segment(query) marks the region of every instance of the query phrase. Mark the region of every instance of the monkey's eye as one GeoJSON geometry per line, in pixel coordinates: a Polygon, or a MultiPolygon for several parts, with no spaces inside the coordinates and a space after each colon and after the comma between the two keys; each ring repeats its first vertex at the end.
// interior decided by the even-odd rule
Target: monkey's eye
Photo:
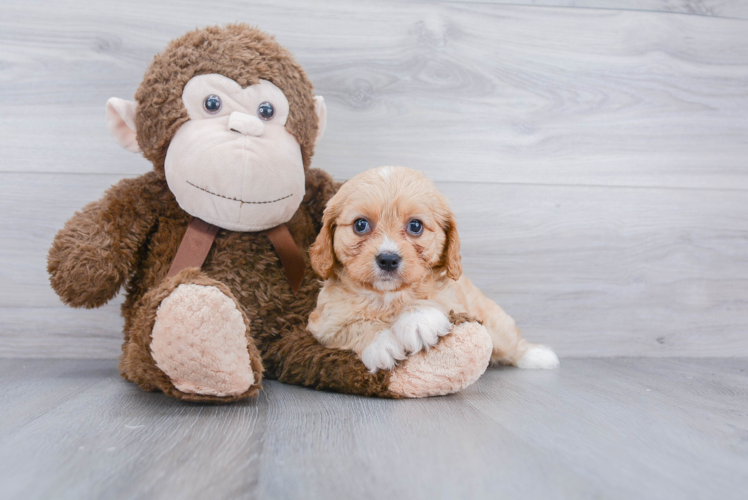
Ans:
{"type": "Polygon", "coordinates": [[[274,115],[274,108],[272,104],[268,102],[263,102],[258,106],[257,113],[260,118],[265,121],[268,121],[272,119],[274,115]]]}
{"type": "Polygon", "coordinates": [[[360,235],[366,234],[371,230],[369,222],[365,219],[357,219],[353,225],[354,232],[360,235]]]}
{"type": "Polygon", "coordinates": [[[418,236],[422,234],[423,230],[423,223],[417,219],[412,219],[408,224],[407,228],[407,232],[414,236],[418,236]]]}
{"type": "Polygon", "coordinates": [[[215,114],[219,112],[222,106],[222,102],[219,96],[212,94],[206,97],[203,104],[206,111],[211,114],[215,114]]]}

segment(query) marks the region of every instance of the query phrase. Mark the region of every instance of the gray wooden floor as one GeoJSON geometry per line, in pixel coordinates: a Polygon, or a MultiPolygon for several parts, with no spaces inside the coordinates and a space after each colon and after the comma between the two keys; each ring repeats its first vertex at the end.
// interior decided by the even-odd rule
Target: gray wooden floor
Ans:
{"type": "Polygon", "coordinates": [[[257,400],[228,406],[187,404],[142,391],[119,378],[114,360],[0,360],[0,497],[5,498],[275,498],[424,498],[678,498],[744,499],[748,485],[748,359],[621,358],[617,359],[565,359],[559,371],[489,370],[478,383],[457,395],[426,400],[391,401],[322,393],[269,381],[257,400]]]}
{"type": "Polygon", "coordinates": [[[748,85],[748,2],[741,0],[309,0],[182,2],[175,0],[2,0],[0,20],[0,498],[429,498],[720,498],[748,498],[748,85]],[[114,359],[121,345],[120,297],[99,311],[66,309],[49,287],[44,259],[54,234],[72,214],[119,180],[149,171],[147,160],[120,149],[107,134],[103,110],[108,97],[131,98],[152,58],[171,40],[196,26],[246,21],[270,32],[296,56],[329,106],[328,129],[313,162],[342,181],[370,167],[394,163],[423,170],[449,198],[460,224],[465,274],[515,317],[529,339],[552,345],[563,358],[559,372],[491,370],[474,386],[456,396],[418,401],[388,401],[334,395],[269,382],[257,401],[220,407],[185,404],[140,391],[119,378],[114,359]]]}

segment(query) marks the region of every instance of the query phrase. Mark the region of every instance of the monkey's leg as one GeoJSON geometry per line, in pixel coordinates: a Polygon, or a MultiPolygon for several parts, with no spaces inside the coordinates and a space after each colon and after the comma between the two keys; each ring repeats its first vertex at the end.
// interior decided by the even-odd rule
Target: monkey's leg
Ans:
{"type": "Polygon", "coordinates": [[[479,378],[487,368],[492,350],[491,338],[480,324],[454,316],[449,319],[455,324],[451,333],[441,338],[435,346],[411,356],[392,371],[380,371],[375,374],[370,373],[354,352],[327,348],[319,344],[309,332],[299,329],[286,332],[270,344],[264,357],[270,376],[286,383],[345,393],[394,398],[414,398],[450,394],[463,389],[479,378]]]}
{"type": "Polygon", "coordinates": [[[148,292],[140,302],[128,332],[120,366],[123,376],[147,390],[160,390],[172,397],[193,401],[225,402],[255,396],[261,387],[262,365],[259,353],[250,334],[250,323],[226,285],[203,275],[197,268],[187,268],[148,292]]]}

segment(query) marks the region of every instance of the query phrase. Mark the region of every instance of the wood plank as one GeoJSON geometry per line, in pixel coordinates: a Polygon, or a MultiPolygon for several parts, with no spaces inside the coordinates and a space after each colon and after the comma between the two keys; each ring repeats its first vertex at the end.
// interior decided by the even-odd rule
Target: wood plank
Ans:
{"type": "Polygon", "coordinates": [[[479,396],[469,399],[468,404],[482,411],[496,423],[523,437],[526,443],[570,467],[593,485],[604,488],[607,496],[618,498],[743,498],[748,479],[748,443],[744,438],[748,430],[745,415],[748,359],[700,360],[664,359],[653,361],[638,359],[594,360],[567,360],[558,372],[525,372],[514,369],[489,370],[477,383],[479,396]],[[711,452],[716,448],[723,450],[719,455],[711,452]]]}
{"type": "Polygon", "coordinates": [[[99,360],[86,360],[72,361],[68,359],[51,359],[42,361],[26,359],[3,359],[0,363],[0,375],[3,381],[0,391],[0,406],[3,410],[0,414],[0,435],[6,435],[53,410],[98,383],[102,379],[116,374],[116,363],[113,359],[99,360]]]}
{"type": "MultiPolygon", "coordinates": [[[[371,166],[396,163],[424,169],[440,180],[558,184],[748,188],[744,159],[748,154],[748,24],[741,20],[651,12],[521,6],[491,4],[402,2],[394,4],[332,0],[323,4],[288,0],[280,3],[252,5],[227,0],[211,10],[211,23],[247,19],[273,33],[296,54],[329,105],[329,132],[319,149],[315,163],[344,179],[371,166]]],[[[138,173],[149,168],[144,160],[120,150],[106,134],[102,108],[108,96],[131,97],[149,60],[172,38],[206,21],[204,6],[187,4],[103,1],[85,5],[67,0],[49,4],[30,1],[6,6],[0,25],[0,53],[5,63],[0,84],[5,98],[0,104],[0,150],[2,171],[138,173]]],[[[708,10],[710,3],[666,2],[672,6],[692,5],[708,10]]]]}
{"type": "Polygon", "coordinates": [[[87,204],[100,198],[108,187],[119,181],[122,176],[104,175],[63,175],[1,174],[0,181],[0,212],[5,216],[0,219],[0,253],[2,260],[0,271],[0,307],[58,307],[62,304],[50,287],[46,267],[47,254],[56,233],[75,212],[87,204]]]}
{"type": "Polygon", "coordinates": [[[85,358],[89,359],[106,358],[112,359],[120,356],[123,339],[123,323],[119,307],[123,299],[119,298],[100,309],[86,310],[67,308],[61,304],[56,307],[10,307],[0,308],[0,357],[21,358],[85,358]]]}
{"type": "Polygon", "coordinates": [[[748,321],[748,242],[746,228],[748,206],[742,192],[574,187],[566,189],[552,186],[494,186],[463,184],[440,186],[451,199],[461,227],[465,273],[492,298],[513,315],[529,338],[556,346],[562,354],[570,356],[652,356],[675,355],[698,356],[731,356],[748,354],[748,338],[745,334],[748,321]]]}
{"type": "MultiPolygon", "coordinates": [[[[18,377],[13,383],[19,387],[3,403],[14,403],[22,399],[29,418],[24,424],[0,435],[0,457],[3,498],[215,498],[253,498],[257,489],[267,400],[262,398],[229,406],[186,404],[168,398],[162,394],[146,393],[119,377],[114,360],[103,361],[67,361],[69,368],[61,374],[72,390],[79,379],[86,380],[88,387],[77,388],[77,394],[53,405],[44,397],[59,375],[43,370],[43,376],[18,377]]],[[[3,379],[3,390],[10,382],[3,379]]],[[[26,361],[36,367],[40,362],[26,361]]]]}
{"type": "MultiPolygon", "coordinates": [[[[438,183],[458,215],[466,275],[515,317],[529,338],[552,345],[564,356],[730,356],[748,352],[748,307],[748,206],[742,191],[542,186],[459,183],[438,183]]],[[[0,356],[105,357],[118,355],[121,338],[117,302],[99,311],[66,310],[49,286],[45,268],[46,252],[55,233],[75,210],[98,197],[118,176],[88,175],[0,174],[0,211],[14,215],[0,220],[0,331],[0,356]]]]}
{"type": "Polygon", "coordinates": [[[558,371],[490,369],[476,384],[454,396],[408,401],[381,400],[318,392],[271,382],[255,401],[225,406],[187,404],[142,391],[118,377],[112,360],[0,360],[0,402],[4,409],[13,408],[16,425],[0,432],[0,481],[3,498],[280,498],[404,498],[421,499],[460,498],[624,498],[741,499],[748,484],[747,359],[567,359],[558,371]],[[51,389],[69,393],[69,398],[49,399],[51,389]]]}
{"type": "Polygon", "coordinates": [[[474,394],[474,389],[452,397],[418,400],[389,401],[315,392],[307,389],[271,383],[268,392],[271,403],[268,408],[266,433],[261,461],[263,465],[261,481],[266,498],[351,498],[370,499],[393,498],[413,499],[496,498],[594,498],[604,492],[601,487],[592,488],[567,466],[529,449],[521,437],[467,404],[474,394]],[[544,478],[542,481],[528,481],[528,477],[544,478]]]}
{"type": "Polygon", "coordinates": [[[737,19],[748,19],[748,4],[739,0],[606,0],[448,0],[459,2],[516,5],[544,7],[623,10],[647,11],[702,16],[710,16],[737,19]]]}

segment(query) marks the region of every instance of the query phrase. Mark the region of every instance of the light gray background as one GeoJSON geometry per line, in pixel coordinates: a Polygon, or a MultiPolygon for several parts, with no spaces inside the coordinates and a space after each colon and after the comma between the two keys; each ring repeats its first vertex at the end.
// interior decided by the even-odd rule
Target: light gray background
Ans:
{"type": "Polygon", "coordinates": [[[553,345],[561,356],[733,356],[748,351],[748,1],[676,1],[416,2],[327,1],[237,2],[5,1],[0,25],[0,357],[116,357],[121,340],[120,299],[97,311],[76,311],[64,307],[49,286],[44,262],[52,238],[67,218],[124,176],[135,176],[151,168],[143,158],[120,149],[107,134],[103,109],[108,97],[131,98],[150,60],[169,40],[197,26],[244,20],[271,32],[294,53],[328,103],[329,127],[312,164],[343,180],[370,167],[391,164],[423,169],[449,197],[460,222],[466,273],[517,320],[529,339],[553,345]]]}

